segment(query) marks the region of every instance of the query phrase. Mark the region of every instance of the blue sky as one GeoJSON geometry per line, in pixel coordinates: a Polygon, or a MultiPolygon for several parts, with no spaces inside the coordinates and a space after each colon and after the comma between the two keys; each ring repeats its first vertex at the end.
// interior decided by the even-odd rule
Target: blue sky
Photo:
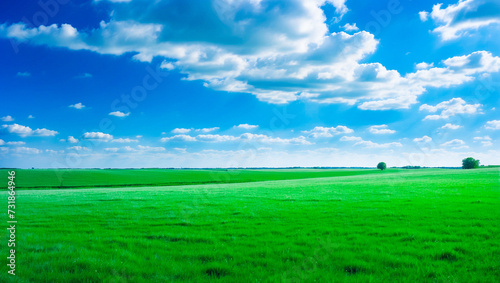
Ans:
{"type": "Polygon", "coordinates": [[[485,164],[500,164],[499,140],[500,42],[500,2],[491,0],[429,1],[389,1],[313,0],[267,1],[263,0],[163,1],[82,1],[49,0],[45,1],[10,1],[0,3],[0,167],[197,167],[374,166],[382,160],[390,166],[460,166],[463,158],[473,156],[485,164]]]}

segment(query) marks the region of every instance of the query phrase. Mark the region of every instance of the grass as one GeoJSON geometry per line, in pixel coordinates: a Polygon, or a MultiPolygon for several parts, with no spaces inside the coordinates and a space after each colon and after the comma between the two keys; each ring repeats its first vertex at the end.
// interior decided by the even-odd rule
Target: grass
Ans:
{"type": "MultiPolygon", "coordinates": [[[[377,170],[369,170],[365,169],[351,170],[344,169],[338,170],[285,169],[273,170],[243,170],[221,169],[217,170],[159,169],[43,169],[32,170],[20,169],[15,171],[18,177],[16,187],[25,189],[70,188],[142,186],[163,186],[217,183],[237,183],[276,180],[301,179],[308,178],[362,175],[377,173],[377,170]]],[[[5,180],[8,176],[8,170],[0,170],[0,180],[5,180]]]]}
{"type": "MultiPolygon", "coordinates": [[[[404,170],[380,172],[365,170],[366,174],[289,180],[257,181],[246,183],[212,184],[180,186],[71,189],[18,190],[16,211],[18,216],[16,282],[163,282],[167,281],[222,282],[315,282],[385,282],[389,281],[416,282],[498,282],[500,278],[500,187],[498,168],[474,170],[442,170],[436,169],[404,170]]],[[[0,282],[13,282],[5,268],[0,277],[0,282]]],[[[6,244],[0,246],[1,255],[7,255],[6,244]]],[[[255,171],[240,171],[246,179],[255,171]]],[[[4,231],[2,238],[5,244],[8,236],[4,231]]],[[[4,190],[0,195],[5,200],[7,196],[4,190]]],[[[236,170],[232,176],[239,176],[236,170]]]]}

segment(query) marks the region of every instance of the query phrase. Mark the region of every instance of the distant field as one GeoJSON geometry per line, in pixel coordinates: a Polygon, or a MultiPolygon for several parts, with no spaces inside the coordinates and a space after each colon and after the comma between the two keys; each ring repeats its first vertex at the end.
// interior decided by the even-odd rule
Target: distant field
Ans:
{"type": "MultiPolygon", "coordinates": [[[[235,180],[252,180],[248,183],[208,184],[201,185],[72,189],[17,190],[18,239],[16,281],[8,276],[5,265],[0,276],[0,282],[157,282],[183,281],[194,282],[488,282],[500,282],[500,185],[498,168],[471,170],[451,170],[437,169],[376,171],[372,170],[345,171],[333,170],[247,171],[234,172],[235,180]],[[307,178],[292,180],[292,175],[307,178]]],[[[207,172],[194,171],[168,172],[168,177],[154,177],[169,183],[175,175],[175,182],[193,182],[211,180],[207,172]]],[[[35,170],[20,170],[16,180],[27,187],[37,183],[35,176],[48,176],[46,172],[35,170]]],[[[85,179],[80,171],[68,172],[66,176],[75,184],[103,184],[104,179],[85,179]]],[[[125,183],[125,171],[116,170],[117,177],[108,184],[125,183]]],[[[3,228],[1,254],[7,256],[7,236],[3,228]]],[[[7,200],[7,192],[2,190],[0,197],[7,200]]],[[[44,186],[55,183],[40,179],[44,186]]],[[[141,171],[132,169],[136,177],[141,175],[141,171]]],[[[145,170],[144,174],[153,174],[154,170],[145,170]]],[[[6,220],[6,208],[1,216],[6,220]]]]}
{"type": "MultiPolygon", "coordinates": [[[[217,170],[163,169],[40,169],[32,170],[21,169],[16,170],[18,178],[16,188],[63,188],[98,187],[143,186],[160,186],[183,185],[218,183],[235,183],[277,180],[299,179],[310,178],[344,176],[348,176],[377,173],[376,169],[360,169],[356,170],[346,169],[319,170],[309,169],[282,169],[242,170],[221,169],[217,170]]],[[[6,179],[8,170],[0,170],[0,179],[6,179]]]]}

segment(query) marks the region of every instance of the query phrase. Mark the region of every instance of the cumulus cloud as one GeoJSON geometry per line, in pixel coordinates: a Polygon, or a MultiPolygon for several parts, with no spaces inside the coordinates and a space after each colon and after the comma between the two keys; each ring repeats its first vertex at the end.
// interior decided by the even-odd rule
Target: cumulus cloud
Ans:
{"type": "Polygon", "coordinates": [[[450,129],[455,130],[461,128],[462,126],[454,124],[448,123],[446,124],[440,128],[443,129],[450,129]]]}
{"type": "Polygon", "coordinates": [[[424,11],[422,11],[418,13],[421,21],[424,22],[426,22],[428,19],[428,12],[424,11]]]}
{"type": "Polygon", "coordinates": [[[0,146],[4,145],[5,143],[5,141],[1,139],[0,140],[0,146]]]}
{"type": "Polygon", "coordinates": [[[36,118],[32,115],[29,115],[28,118],[29,119],[33,119],[36,118]]]}
{"type": "Polygon", "coordinates": [[[333,135],[346,134],[352,133],[355,132],[351,129],[345,126],[340,125],[336,127],[327,127],[317,126],[315,127],[311,130],[302,131],[302,133],[308,134],[308,136],[315,138],[329,138],[335,136],[333,135]]]}
{"type": "MultiPolygon", "coordinates": [[[[113,12],[108,22],[101,22],[98,28],[90,30],[78,30],[69,24],[32,27],[22,23],[0,25],[0,36],[34,44],[63,47],[74,50],[88,50],[102,54],[120,55],[134,52],[134,59],[149,62],[155,57],[165,58],[163,67],[168,70],[176,69],[185,76],[185,80],[201,80],[204,86],[221,91],[250,93],[262,101],[279,104],[300,100],[322,103],[345,103],[351,105],[357,104],[362,110],[379,110],[409,108],[428,87],[448,87],[472,81],[482,72],[494,72],[495,68],[484,69],[480,64],[473,68],[453,68],[449,66],[422,70],[402,76],[397,70],[389,70],[379,63],[365,63],[368,56],[374,53],[378,44],[373,34],[362,30],[351,35],[344,32],[329,33],[326,18],[321,6],[332,5],[336,12],[334,20],[339,20],[348,10],[343,0],[288,1],[222,0],[203,1],[194,5],[182,6],[186,8],[180,15],[174,7],[183,0],[167,1],[132,1],[128,3],[110,4],[113,12]],[[195,21],[204,25],[192,25],[195,21]]],[[[352,30],[354,26],[343,26],[352,30]]]]}
{"type": "Polygon", "coordinates": [[[258,128],[258,125],[243,124],[239,124],[241,125],[233,126],[233,128],[238,129],[242,129],[249,130],[258,128]]]}
{"type": "Polygon", "coordinates": [[[424,86],[405,77],[401,77],[397,71],[386,70],[380,63],[358,63],[376,50],[377,41],[372,35],[364,31],[349,35],[343,32],[329,34],[321,6],[326,4],[334,6],[339,19],[347,10],[344,1],[289,1],[285,3],[261,1],[233,1],[215,0],[189,7],[181,17],[171,8],[175,1],[121,4],[115,7],[112,19],[108,22],[102,22],[98,28],[91,31],[81,32],[69,25],[54,25],[29,28],[23,24],[1,25],[0,35],[35,44],[44,44],[78,50],[85,49],[104,54],[119,55],[130,52],[136,52],[135,59],[149,62],[155,55],[173,60],[164,64],[165,69],[178,68],[181,73],[187,74],[187,80],[201,80],[205,82],[205,86],[220,90],[252,93],[261,100],[272,103],[286,103],[300,98],[321,103],[350,103],[363,102],[359,108],[374,110],[397,108],[405,108],[416,102],[416,96],[425,91],[424,86]],[[194,18],[207,24],[198,27],[191,24],[194,18]],[[146,13],[137,14],[134,5],[141,5],[146,13]],[[165,17],[158,18],[154,15],[160,11],[165,17]],[[216,36],[206,30],[218,30],[216,36]]]}
{"type": "Polygon", "coordinates": [[[434,67],[434,63],[429,63],[431,64],[424,62],[423,62],[416,64],[416,67],[418,70],[427,69],[434,67]]]}
{"type": "Polygon", "coordinates": [[[99,140],[108,141],[113,139],[113,136],[109,134],[107,134],[100,132],[87,132],[83,134],[83,138],[88,139],[92,139],[99,140]]]}
{"type": "Polygon", "coordinates": [[[421,111],[427,111],[433,113],[440,112],[440,114],[433,115],[429,115],[424,118],[424,120],[433,120],[446,119],[452,116],[463,114],[476,114],[481,113],[481,104],[468,104],[461,98],[452,98],[451,100],[442,102],[434,106],[426,104],[421,105],[419,109],[421,111]]]}
{"type": "Polygon", "coordinates": [[[485,124],[485,128],[487,129],[494,130],[500,130],[500,120],[491,120],[493,121],[489,121],[485,124]]]}
{"type": "Polygon", "coordinates": [[[10,122],[14,121],[14,118],[12,116],[8,115],[3,117],[0,119],[4,122],[10,122]]]}
{"type": "Polygon", "coordinates": [[[443,129],[447,129],[456,130],[463,127],[464,126],[448,123],[444,125],[440,128],[443,129]]]}
{"type": "Polygon", "coordinates": [[[77,103],[75,104],[69,105],[70,108],[81,109],[85,108],[86,106],[81,103],[77,103]]]}
{"type": "Polygon", "coordinates": [[[359,29],[356,25],[356,23],[352,24],[346,23],[342,28],[346,31],[358,31],[359,29]]]}
{"type": "Polygon", "coordinates": [[[424,136],[421,138],[417,138],[413,139],[413,141],[419,143],[424,142],[422,143],[427,143],[433,140],[432,139],[432,138],[428,136],[424,135],[426,136],[424,136]]]}
{"type": "Polygon", "coordinates": [[[20,136],[20,137],[35,136],[45,137],[50,136],[54,136],[59,133],[56,131],[45,129],[45,128],[33,130],[30,127],[21,125],[14,123],[16,124],[8,125],[3,125],[2,127],[8,131],[10,133],[16,134],[20,136]]]}
{"type": "Polygon", "coordinates": [[[115,112],[110,112],[109,115],[119,117],[126,117],[130,115],[130,112],[126,113],[119,111],[113,111],[115,112]]]}
{"type": "Polygon", "coordinates": [[[492,28],[496,31],[500,31],[500,3],[496,0],[460,0],[455,4],[449,4],[446,8],[442,8],[443,4],[441,3],[434,5],[430,14],[425,11],[419,13],[421,20],[426,21],[429,15],[437,26],[432,32],[439,34],[443,41],[451,40],[470,35],[473,33],[479,33],[479,29],[492,28]]]}
{"type": "Polygon", "coordinates": [[[383,124],[385,125],[378,125],[370,126],[369,129],[370,133],[375,134],[392,134],[397,132],[394,130],[389,129],[388,126],[388,125],[383,124]]]}
{"type": "Polygon", "coordinates": [[[72,136],[69,136],[67,140],[68,140],[69,143],[78,143],[76,142],[80,141],[72,136]]]}

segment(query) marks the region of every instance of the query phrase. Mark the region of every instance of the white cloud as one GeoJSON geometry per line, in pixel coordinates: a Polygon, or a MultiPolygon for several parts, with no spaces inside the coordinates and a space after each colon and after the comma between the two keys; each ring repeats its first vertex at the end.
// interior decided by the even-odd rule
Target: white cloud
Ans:
{"type": "Polygon", "coordinates": [[[32,115],[29,115],[28,118],[29,119],[33,119],[36,118],[32,115]]]}
{"type": "Polygon", "coordinates": [[[126,113],[119,111],[113,111],[115,112],[110,112],[108,115],[119,117],[126,117],[130,115],[130,112],[126,113]]]}
{"type": "Polygon", "coordinates": [[[177,1],[161,1],[120,3],[109,7],[113,11],[109,22],[102,22],[95,29],[77,30],[69,24],[31,27],[23,23],[0,25],[0,36],[32,44],[66,48],[74,50],[88,50],[102,54],[120,55],[134,53],[134,59],[149,62],[155,57],[164,58],[164,69],[174,68],[184,75],[186,80],[199,80],[206,87],[221,91],[250,93],[262,101],[279,104],[300,100],[322,103],[343,103],[351,105],[357,104],[362,110],[379,110],[408,108],[418,101],[417,97],[431,87],[447,87],[464,84],[471,81],[484,72],[494,72],[495,68],[484,70],[483,61],[475,67],[461,68],[446,67],[421,70],[402,76],[397,70],[388,70],[380,63],[365,63],[369,56],[375,52],[378,42],[374,35],[364,31],[348,34],[344,32],[329,33],[326,15],[320,7],[332,4],[336,12],[334,16],[338,21],[348,10],[343,0],[302,1],[298,0],[265,2],[249,1],[215,0],[188,6],[181,16],[173,8],[177,1]],[[203,25],[193,25],[192,22],[203,22],[203,25]]]}
{"type": "Polygon", "coordinates": [[[5,145],[17,145],[15,146],[19,145],[23,145],[27,143],[26,142],[20,141],[10,141],[5,143],[7,144],[5,145]]]}
{"type": "Polygon", "coordinates": [[[198,129],[190,128],[191,129],[184,128],[177,128],[171,131],[172,133],[181,134],[185,134],[191,132],[191,131],[200,132],[206,133],[219,130],[221,128],[217,127],[214,127],[210,128],[202,128],[198,129]]]}
{"type": "Polygon", "coordinates": [[[10,122],[14,121],[13,117],[9,115],[7,116],[5,116],[0,119],[4,122],[10,122]]]}
{"type": "Polygon", "coordinates": [[[205,128],[199,129],[195,129],[195,131],[199,131],[205,133],[206,133],[218,130],[221,128],[217,127],[213,127],[211,128],[205,128]]]}
{"type": "Polygon", "coordinates": [[[317,126],[315,127],[311,130],[306,131],[302,131],[302,133],[308,134],[310,136],[314,138],[327,138],[335,136],[333,135],[346,134],[352,133],[355,132],[351,129],[345,126],[340,125],[336,127],[325,127],[317,126]]]}
{"type": "Polygon", "coordinates": [[[82,109],[86,106],[81,103],[75,103],[77,104],[69,105],[69,107],[77,109],[82,109]]]}
{"type": "Polygon", "coordinates": [[[5,143],[5,141],[1,139],[0,140],[0,146],[4,145],[5,143]]]}
{"type": "Polygon", "coordinates": [[[13,152],[20,154],[37,154],[41,153],[41,150],[37,149],[37,148],[21,147],[18,147],[11,149],[13,152]]]}
{"type": "Polygon", "coordinates": [[[402,144],[398,142],[382,143],[381,144],[370,141],[363,140],[361,137],[349,136],[344,136],[340,138],[340,141],[348,141],[355,142],[353,146],[362,146],[366,148],[387,148],[402,147],[402,144]]]}
{"type": "Polygon", "coordinates": [[[493,145],[494,144],[490,141],[481,141],[481,143],[484,147],[488,147],[493,145]]]}
{"type": "Polygon", "coordinates": [[[191,130],[192,129],[181,128],[177,128],[171,131],[172,133],[185,134],[190,132],[191,130]]]}
{"type": "Polygon", "coordinates": [[[33,136],[42,136],[40,137],[54,136],[59,133],[57,131],[49,130],[44,128],[40,129],[33,130],[29,127],[17,124],[13,124],[11,125],[3,125],[2,127],[4,128],[10,133],[16,134],[22,137],[33,136]]]}
{"type": "Polygon", "coordinates": [[[113,153],[124,152],[140,153],[153,152],[162,152],[166,150],[165,148],[161,147],[155,147],[138,145],[134,148],[129,146],[125,146],[120,148],[115,147],[111,148],[105,148],[104,151],[113,153]]]}
{"type": "Polygon", "coordinates": [[[78,143],[76,142],[80,141],[72,136],[69,136],[67,140],[68,140],[69,143],[78,143]]]}
{"type": "Polygon", "coordinates": [[[350,31],[358,31],[359,29],[356,25],[356,23],[352,24],[347,23],[342,27],[345,31],[349,32],[350,31]]]}
{"type": "Polygon", "coordinates": [[[424,118],[424,120],[431,120],[446,119],[452,116],[460,114],[476,114],[481,113],[481,104],[468,104],[461,98],[452,98],[451,100],[442,102],[434,106],[426,104],[421,105],[419,109],[421,111],[427,111],[433,113],[437,113],[435,112],[441,111],[440,115],[429,115],[424,118]]]}
{"type": "Polygon", "coordinates": [[[434,63],[429,63],[431,64],[424,62],[423,62],[416,64],[416,67],[418,70],[427,69],[434,67],[434,63]]]}
{"type": "Polygon", "coordinates": [[[421,138],[417,138],[413,139],[413,141],[418,143],[422,142],[427,143],[433,140],[432,139],[432,138],[428,136],[424,135],[426,136],[424,136],[421,138]]]}
{"type": "Polygon", "coordinates": [[[492,140],[491,137],[487,136],[483,136],[485,137],[475,137],[472,139],[477,140],[486,140],[490,141],[492,140]]]}
{"type": "Polygon", "coordinates": [[[242,141],[249,142],[257,142],[271,144],[271,143],[286,144],[293,144],[310,145],[314,143],[312,143],[306,140],[307,139],[303,136],[288,139],[276,137],[278,138],[274,138],[266,135],[260,134],[245,133],[241,135],[240,135],[238,139],[242,141]]]}
{"type": "Polygon", "coordinates": [[[115,139],[111,140],[111,142],[118,143],[124,143],[139,142],[139,140],[138,139],[122,138],[117,138],[119,139],[115,139]]]}
{"type": "Polygon", "coordinates": [[[493,145],[491,137],[487,136],[483,136],[485,137],[474,137],[474,142],[478,142],[479,141],[482,145],[484,147],[488,147],[493,145]]]}
{"type": "MultiPolygon", "coordinates": [[[[498,0],[459,0],[458,3],[449,5],[445,8],[441,8],[443,4],[438,4],[434,5],[430,14],[431,18],[437,26],[432,32],[439,34],[443,41],[451,40],[471,35],[473,33],[479,33],[479,29],[490,28],[494,28],[495,32],[499,30],[500,22],[500,5],[498,0]]],[[[424,19],[427,19],[427,12],[420,12],[421,20],[424,13],[425,13],[424,19]]]]}
{"type": "Polygon", "coordinates": [[[424,11],[422,11],[418,13],[421,21],[424,22],[426,22],[428,19],[428,12],[424,11]]]}
{"type": "Polygon", "coordinates": [[[189,141],[191,142],[196,141],[198,140],[194,137],[187,135],[181,134],[170,137],[167,137],[161,138],[161,142],[178,141],[189,141]]]}
{"type": "Polygon", "coordinates": [[[340,139],[340,141],[362,141],[362,138],[361,137],[351,136],[342,136],[340,139]]]}
{"type": "Polygon", "coordinates": [[[455,130],[461,128],[462,126],[454,124],[448,123],[445,124],[445,125],[440,128],[443,129],[448,129],[455,130]]]}
{"type": "Polygon", "coordinates": [[[233,141],[238,140],[238,137],[227,135],[210,134],[206,135],[198,135],[196,138],[197,140],[209,142],[220,142],[233,141]]]}
{"type": "Polygon", "coordinates": [[[454,139],[452,140],[441,144],[441,146],[449,147],[453,146],[456,147],[465,145],[465,142],[462,140],[458,139],[454,139]]]}
{"type": "Polygon", "coordinates": [[[489,121],[485,124],[485,128],[487,129],[496,130],[500,130],[500,120],[491,120],[493,121],[489,121]]]}
{"type": "Polygon", "coordinates": [[[94,139],[99,140],[108,141],[113,139],[113,136],[109,134],[107,134],[100,132],[87,132],[83,134],[83,137],[86,139],[94,139]]]}
{"type": "Polygon", "coordinates": [[[394,130],[389,129],[388,126],[388,125],[383,124],[385,125],[378,125],[370,126],[369,129],[370,133],[375,134],[392,134],[397,132],[394,130]]]}
{"type": "Polygon", "coordinates": [[[363,146],[367,148],[387,148],[402,147],[402,144],[398,142],[383,143],[381,144],[370,141],[367,141],[363,140],[355,143],[354,146],[359,145],[363,146]]]}
{"type": "Polygon", "coordinates": [[[241,125],[233,126],[233,128],[237,129],[241,129],[250,130],[258,128],[258,125],[243,124],[239,124],[241,125]]]}
{"type": "Polygon", "coordinates": [[[161,139],[162,142],[175,141],[187,141],[192,142],[196,141],[205,142],[217,143],[226,142],[233,142],[237,141],[242,142],[250,142],[269,143],[292,144],[298,144],[309,145],[313,143],[307,141],[305,137],[301,136],[293,138],[288,139],[282,138],[276,138],[261,134],[244,133],[238,136],[227,135],[211,134],[206,134],[198,135],[195,137],[187,135],[176,135],[172,137],[166,137],[161,139]]]}
{"type": "Polygon", "coordinates": [[[163,61],[160,66],[160,68],[164,69],[171,70],[175,69],[175,67],[171,62],[163,61]]]}

